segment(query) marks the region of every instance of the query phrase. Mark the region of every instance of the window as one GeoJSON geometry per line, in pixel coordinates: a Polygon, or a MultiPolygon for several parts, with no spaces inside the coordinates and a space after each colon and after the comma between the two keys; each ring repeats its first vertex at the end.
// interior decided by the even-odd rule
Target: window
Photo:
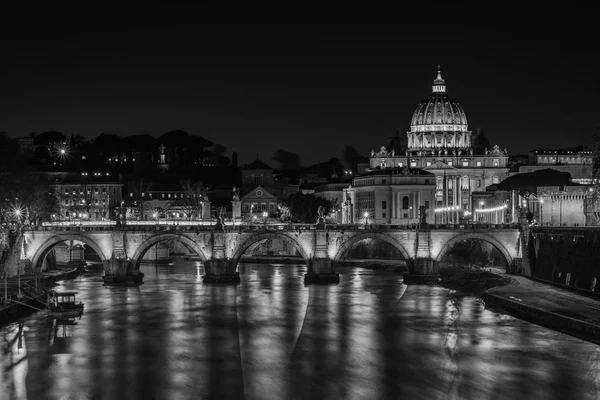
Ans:
{"type": "Polygon", "coordinates": [[[398,162],[398,166],[401,167],[403,167],[403,162],[398,162]]]}
{"type": "Polygon", "coordinates": [[[429,161],[427,161],[426,164],[427,167],[431,166],[431,162],[429,161]]]}
{"type": "Polygon", "coordinates": [[[493,159],[493,166],[499,166],[499,159],[493,159]]]}
{"type": "Polygon", "coordinates": [[[451,162],[450,160],[448,163],[449,166],[452,166],[453,164],[452,160],[451,162]]]}
{"type": "Polygon", "coordinates": [[[417,162],[415,161],[411,161],[410,166],[413,167],[417,167],[417,162]]]}
{"type": "Polygon", "coordinates": [[[408,218],[408,213],[404,213],[403,216],[404,218],[408,218]]]}
{"type": "Polygon", "coordinates": [[[382,212],[382,218],[386,218],[386,212],[382,212]]]}
{"type": "Polygon", "coordinates": [[[269,204],[269,211],[272,212],[274,211],[274,206],[276,205],[272,202],[270,203],[269,204]]]}
{"type": "Polygon", "coordinates": [[[477,167],[481,167],[482,166],[482,162],[481,161],[477,161],[476,164],[477,167]]]}
{"type": "Polygon", "coordinates": [[[467,167],[469,166],[469,162],[467,161],[463,161],[462,164],[463,167],[467,167]]]}
{"type": "Polygon", "coordinates": [[[267,209],[266,203],[261,203],[261,211],[266,211],[267,209]]]}
{"type": "Polygon", "coordinates": [[[429,201],[425,201],[425,208],[428,209],[429,209],[430,205],[430,202],[429,201]]]}
{"type": "Polygon", "coordinates": [[[382,184],[386,184],[386,179],[383,179],[382,182],[382,184]]]}
{"type": "Polygon", "coordinates": [[[409,207],[409,200],[408,196],[404,196],[402,199],[402,208],[404,209],[408,209],[409,207]]]}
{"type": "Polygon", "coordinates": [[[477,179],[477,186],[478,188],[481,187],[481,179],[477,179]]]}
{"type": "Polygon", "coordinates": [[[65,195],[69,194],[68,193],[68,189],[66,187],[65,189],[65,195]]]}
{"type": "Polygon", "coordinates": [[[425,184],[429,184],[430,183],[429,179],[425,179],[424,182],[425,184]]]}
{"type": "Polygon", "coordinates": [[[492,179],[492,183],[494,184],[498,184],[499,182],[499,177],[497,176],[493,176],[492,179]]]}
{"type": "Polygon", "coordinates": [[[65,206],[68,206],[69,204],[69,200],[67,200],[69,199],[65,200],[65,206]]]}
{"type": "Polygon", "coordinates": [[[382,210],[386,210],[387,203],[385,202],[387,201],[383,201],[382,200],[381,205],[382,210]]]}
{"type": "Polygon", "coordinates": [[[249,210],[249,203],[244,203],[244,212],[248,212],[249,210]]]}

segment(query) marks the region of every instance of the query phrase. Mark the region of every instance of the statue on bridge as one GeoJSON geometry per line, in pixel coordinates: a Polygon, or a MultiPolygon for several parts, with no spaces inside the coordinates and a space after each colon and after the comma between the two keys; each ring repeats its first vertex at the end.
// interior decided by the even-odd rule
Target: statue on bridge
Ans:
{"type": "Polygon", "coordinates": [[[317,210],[318,217],[317,218],[316,224],[319,226],[324,226],[325,224],[325,218],[324,213],[325,215],[325,210],[324,206],[320,205],[317,210]]]}
{"type": "Polygon", "coordinates": [[[428,223],[426,221],[427,215],[427,211],[424,205],[419,206],[419,221],[418,225],[419,231],[428,227],[428,223]]]}
{"type": "Polygon", "coordinates": [[[239,201],[240,199],[239,195],[240,193],[240,188],[236,186],[233,186],[232,190],[233,196],[233,200],[235,201],[239,201]]]}

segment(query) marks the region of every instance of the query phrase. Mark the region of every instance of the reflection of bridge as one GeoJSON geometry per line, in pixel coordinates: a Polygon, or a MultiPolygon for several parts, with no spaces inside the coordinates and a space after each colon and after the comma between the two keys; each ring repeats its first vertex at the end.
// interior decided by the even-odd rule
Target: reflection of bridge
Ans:
{"type": "Polygon", "coordinates": [[[103,262],[106,276],[132,277],[138,274],[141,261],[146,251],[159,242],[177,240],[196,253],[203,261],[206,271],[205,282],[233,281],[238,280],[237,263],[244,251],[254,244],[267,239],[280,239],[293,245],[305,260],[308,268],[307,281],[335,281],[339,279],[335,265],[343,253],[358,241],[369,238],[386,242],[398,249],[406,260],[410,272],[416,274],[431,274],[437,272],[437,263],[456,242],[467,239],[478,239],[491,243],[504,255],[510,268],[526,267],[522,255],[522,231],[518,225],[431,225],[421,229],[414,227],[387,225],[375,226],[353,225],[331,225],[324,227],[313,225],[250,225],[226,226],[222,229],[204,225],[127,225],[118,226],[47,226],[25,229],[21,265],[23,261],[39,271],[45,257],[54,246],[62,241],[77,240],[83,242],[97,253],[103,262]]]}

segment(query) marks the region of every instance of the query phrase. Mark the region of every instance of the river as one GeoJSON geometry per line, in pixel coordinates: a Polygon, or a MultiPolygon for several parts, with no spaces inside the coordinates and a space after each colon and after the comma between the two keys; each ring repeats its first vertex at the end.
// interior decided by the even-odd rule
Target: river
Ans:
{"type": "Polygon", "coordinates": [[[436,286],[402,284],[402,277],[392,272],[343,267],[340,285],[303,285],[304,266],[253,264],[240,264],[241,284],[234,287],[202,284],[203,267],[196,262],[179,260],[171,265],[142,264],[146,282],[138,287],[103,287],[100,272],[86,274],[60,284],[59,290],[76,290],[85,305],[85,314],[72,325],[62,325],[41,311],[0,329],[1,352],[0,399],[111,399],[412,399],[600,399],[600,346],[487,310],[477,297],[458,296],[452,291],[436,286]]]}

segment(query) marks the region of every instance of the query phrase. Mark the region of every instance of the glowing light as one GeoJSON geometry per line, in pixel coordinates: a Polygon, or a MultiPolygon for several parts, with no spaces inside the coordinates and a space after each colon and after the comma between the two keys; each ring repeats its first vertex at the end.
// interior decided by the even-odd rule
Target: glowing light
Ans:
{"type": "Polygon", "coordinates": [[[268,217],[268,212],[264,211],[266,212],[263,212],[262,216],[264,217],[268,217]]]}
{"type": "Polygon", "coordinates": [[[542,199],[541,198],[539,202],[542,204],[544,203],[544,200],[542,199]]]}
{"type": "Polygon", "coordinates": [[[485,209],[478,209],[474,210],[474,212],[479,213],[493,212],[500,211],[507,208],[508,207],[507,204],[504,204],[504,205],[496,207],[485,209]]]}
{"type": "Polygon", "coordinates": [[[369,215],[369,212],[364,212],[364,216],[366,219],[369,215]]]}

